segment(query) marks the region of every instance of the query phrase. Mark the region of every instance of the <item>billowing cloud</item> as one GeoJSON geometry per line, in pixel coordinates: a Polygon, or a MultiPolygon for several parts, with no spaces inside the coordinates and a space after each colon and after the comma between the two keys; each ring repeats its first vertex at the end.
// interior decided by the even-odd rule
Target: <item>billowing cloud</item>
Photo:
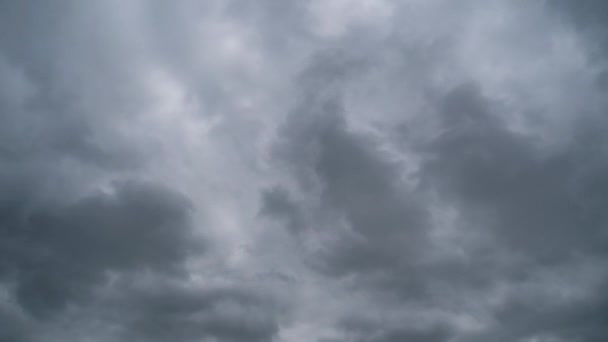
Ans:
{"type": "Polygon", "coordinates": [[[67,0],[50,3],[30,1],[0,5],[0,341],[269,341],[452,342],[469,341],[540,342],[603,341],[608,337],[607,246],[608,159],[606,153],[606,34],[601,1],[450,1],[446,0],[214,1],[125,1],[85,2],[67,0]]]}

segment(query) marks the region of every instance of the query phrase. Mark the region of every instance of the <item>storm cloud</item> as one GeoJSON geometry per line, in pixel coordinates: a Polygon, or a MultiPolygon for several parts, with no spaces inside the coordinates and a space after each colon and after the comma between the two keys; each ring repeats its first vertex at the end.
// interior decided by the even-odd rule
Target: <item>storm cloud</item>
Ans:
{"type": "Polygon", "coordinates": [[[0,2],[0,342],[108,341],[463,342],[599,342],[608,339],[608,189],[607,46],[606,5],[601,1],[364,0],[256,1],[38,1],[0,2]]]}

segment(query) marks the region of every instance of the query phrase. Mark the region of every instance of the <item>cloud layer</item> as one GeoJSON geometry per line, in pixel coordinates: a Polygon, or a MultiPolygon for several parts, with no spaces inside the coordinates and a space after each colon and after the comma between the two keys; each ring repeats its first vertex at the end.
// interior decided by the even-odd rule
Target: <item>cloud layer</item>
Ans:
{"type": "Polygon", "coordinates": [[[603,1],[395,1],[340,0],[322,1],[117,1],[87,2],[63,0],[51,2],[29,1],[0,3],[0,342],[109,341],[462,342],[466,341],[543,342],[599,342],[608,339],[608,215],[608,170],[606,46],[608,27],[603,23],[603,1]]]}

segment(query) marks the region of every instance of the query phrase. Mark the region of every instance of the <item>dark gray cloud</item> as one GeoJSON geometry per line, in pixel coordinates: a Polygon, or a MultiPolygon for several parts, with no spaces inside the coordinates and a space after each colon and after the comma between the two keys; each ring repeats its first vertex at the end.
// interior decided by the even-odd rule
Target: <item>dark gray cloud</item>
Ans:
{"type": "MultiPolygon", "coordinates": [[[[339,325],[344,336],[336,340],[389,341],[395,340],[448,341],[494,340],[505,341],[577,341],[598,340],[607,336],[601,320],[606,299],[602,294],[606,279],[603,268],[607,241],[604,192],[606,158],[602,131],[606,125],[602,107],[583,103],[565,114],[558,105],[550,104],[539,113],[535,107],[525,108],[529,127],[517,128],[512,106],[475,81],[464,78],[451,85],[434,84],[430,79],[418,78],[426,105],[412,121],[409,111],[412,105],[404,104],[401,124],[394,127],[365,127],[352,112],[350,93],[378,69],[401,69],[387,63],[383,56],[395,53],[392,46],[378,51],[361,66],[351,67],[344,55],[358,59],[358,47],[347,44],[341,54],[331,54],[328,59],[315,59],[305,74],[319,83],[301,83],[303,98],[280,131],[275,154],[280,168],[287,164],[294,181],[265,192],[263,212],[282,219],[305,247],[311,238],[321,246],[304,252],[304,257],[325,276],[340,280],[338,287],[364,296],[363,304],[350,303],[351,310],[361,310],[339,325]],[[404,322],[426,321],[416,314],[438,323],[426,330],[404,322]],[[565,131],[551,131],[551,125],[562,118],[571,118],[565,131]],[[399,328],[390,323],[394,316],[405,315],[399,328]],[[588,274],[577,273],[585,265],[591,265],[588,274]]],[[[421,64],[422,70],[434,69],[439,60],[421,64]]],[[[596,92],[593,74],[586,84],[596,92]]]]}
{"type": "MultiPolygon", "coordinates": [[[[234,287],[214,288],[203,290],[186,289],[167,286],[156,287],[133,292],[134,297],[125,301],[136,308],[132,316],[128,318],[129,322],[128,340],[139,339],[143,341],[175,339],[182,341],[193,341],[210,339],[240,341],[269,341],[277,333],[278,327],[274,316],[278,308],[268,296],[255,289],[248,289],[244,287],[234,287]]],[[[128,312],[133,309],[126,307],[124,311],[128,312]]]]}
{"type": "MultiPolygon", "coordinates": [[[[156,50],[162,42],[150,42],[144,36],[144,22],[137,22],[149,8],[126,7],[116,4],[84,6],[74,1],[57,2],[53,5],[34,1],[17,4],[2,3],[0,49],[0,287],[0,341],[110,341],[156,340],[197,341],[204,340],[269,341],[278,329],[272,297],[245,284],[235,284],[227,272],[215,271],[227,279],[210,291],[200,280],[185,291],[184,284],[192,283],[190,261],[219,254],[205,228],[212,225],[203,219],[205,210],[194,202],[192,193],[178,190],[181,186],[160,169],[177,170],[182,166],[170,157],[179,141],[171,141],[162,123],[153,123],[145,119],[176,108],[163,109],[165,96],[154,93],[165,85],[156,70],[173,68],[156,50]],[[143,282],[150,276],[155,282],[177,284],[164,288],[143,289],[131,284],[143,282]],[[117,11],[125,15],[106,16],[117,11]],[[141,43],[132,46],[130,38],[141,43]]],[[[170,29],[188,29],[187,25],[169,20],[170,29]]],[[[150,20],[172,19],[171,15],[154,13],[150,20]]],[[[213,269],[222,269],[221,262],[210,263],[213,269]]]]}
{"type": "MultiPolygon", "coordinates": [[[[314,145],[316,152],[309,171],[318,176],[320,190],[321,208],[332,224],[343,218],[349,227],[333,238],[326,250],[320,252],[325,260],[320,267],[331,273],[348,273],[368,269],[379,270],[415,257],[423,246],[425,238],[426,213],[413,196],[407,192],[404,185],[399,183],[397,165],[393,165],[376,150],[372,142],[364,137],[349,132],[340,114],[331,111],[340,111],[340,107],[335,107],[330,104],[321,104],[323,108],[313,123],[318,126],[306,138],[306,144],[314,145]]],[[[272,208],[275,215],[287,216],[294,226],[299,220],[297,210],[289,200],[275,191],[265,197],[267,208],[272,208]]],[[[296,140],[291,147],[289,154],[296,156],[305,156],[309,151],[298,151],[305,145],[296,140]]],[[[306,165],[297,165],[299,170],[305,170],[306,165]]],[[[293,115],[307,116],[307,113],[298,112],[293,115]]]]}
{"type": "Polygon", "coordinates": [[[420,171],[423,182],[448,200],[465,207],[463,211],[472,213],[472,225],[498,234],[501,242],[524,253],[530,252],[540,259],[566,257],[578,252],[602,252],[606,245],[605,234],[602,228],[606,221],[602,208],[605,202],[603,185],[606,181],[604,176],[606,165],[603,148],[603,138],[596,128],[605,126],[603,118],[582,119],[573,128],[573,138],[557,151],[543,152],[531,138],[508,130],[493,110],[492,106],[472,87],[463,87],[450,92],[440,106],[440,115],[445,118],[444,133],[428,146],[429,160],[420,171]]]}
{"type": "MultiPolygon", "coordinates": [[[[499,284],[505,282],[526,283],[548,270],[565,269],[604,258],[608,241],[604,229],[606,218],[602,208],[605,202],[603,185],[605,181],[605,153],[601,147],[603,136],[597,132],[597,127],[606,127],[602,117],[582,118],[573,125],[571,138],[557,150],[545,151],[533,138],[508,130],[495,106],[483,97],[475,87],[465,86],[451,91],[439,105],[439,115],[443,117],[444,134],[423,148],[428,155],[428,162],[424,163],[419,173],[423,184],[445,201],[457,207],[468,230],[491,237],[490,248],[512,255],[519,259],[517,267],[511,272],[494,274],[492,281],[499,284]]],[[[581,302],[537,303],[538,299],[517,293],[497,314],[498,326],[505,336],[493,335],[492,339],[513,340],[544,334],[567,340],[593,340],[606,335],[605,329],[591,319],[579,319],[574,317],[601,317],[605,299],[601,294],[605,278],[598,286],[588,291],[581,302]]]]}
{"type": "Polygon", "coordinates": [[[86,295],[90,287],[103,281],[108,272],[130,270],[154,270],[174,272],[179,270],[174,269],[196,246],[190,241],[187,202],[175,194],[143,184],[124,183],[117,186],[115,194],[86,198],[66,207],[54,208],[26,208],[18,203],[4,209],[2,220],[2,276],[15,279],[15,293],[21,306],[35,316],[50,313],[65,306],[72,297],[86,295]]]}
{"type": "Polygon", "coordinates": [[[4,307],[4,304],[2,310],[0,314],[1,322],[0,327],[2,332],[0,334],[0,341],[13,341],[20,342],[31,341],[29,333],[27,324],[25,324],[24,320],[9,307],[4,307]]]}
{"type": "Polygon", "coordinates": [[[608,222],[605,208],[608,198],[606,119],[606,27],[603,1],[530,1],[522,2],[429,0],[189,1],[109,1],[89,3],[70,1],[0,3],[0,341],[287,341],[569,342],[606,340],[608,222]]]}

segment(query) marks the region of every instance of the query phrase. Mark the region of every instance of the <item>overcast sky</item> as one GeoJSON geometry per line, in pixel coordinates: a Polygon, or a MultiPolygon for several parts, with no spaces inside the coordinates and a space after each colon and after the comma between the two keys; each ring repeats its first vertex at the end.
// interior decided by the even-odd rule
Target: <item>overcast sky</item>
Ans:
{"type": "Polygon", "coordinates": [[[604,0],[178,0],[53,0],[0,1],[0,342],[601,342],[608,341],[608,6],[604,0]]]}

